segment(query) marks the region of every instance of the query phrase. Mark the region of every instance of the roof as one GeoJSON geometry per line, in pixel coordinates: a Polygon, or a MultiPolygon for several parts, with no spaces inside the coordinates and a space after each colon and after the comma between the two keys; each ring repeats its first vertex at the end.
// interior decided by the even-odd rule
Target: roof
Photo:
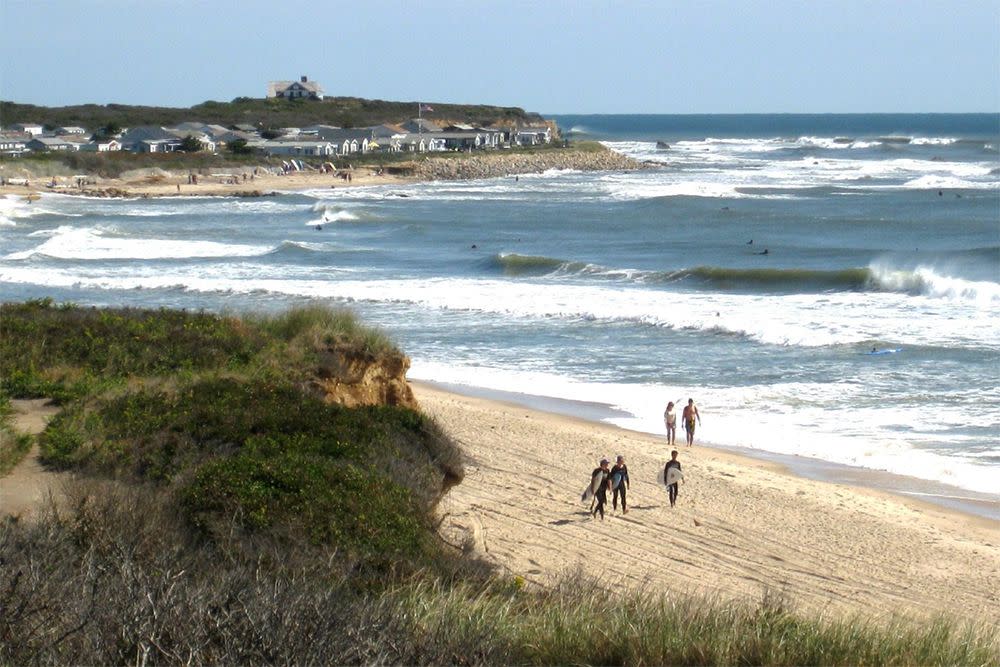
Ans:
{"type": "Polygon", "coordinates": [[[362,140],[371,138],[371,130],[367,128],[351,129],[341,129],[330,129],[320,130],[316,135],[325,140],[339,143],[345,140],[362,140]]]}
{"type": "Polygon", "coordinates": [[[328,141],[306,141],[299,139],[295,140],[287,141],[280,141],[276,140],[261,142],[254,142],[254,145],[266,148],[274,146],[291,147],[311,147],[333,145],[328,141]]]}
{"type": "Polygon", "coordinates": [[[323,90],[320,84],[314,81],[271,81],[268,85],[267,97],[276,97],[280,91],[282,93],[294,85],[313,93],[318,94],[323,94],[323,90]]]}
{"type": "Polygon", "coordinates": [[[431,121],[421,118],[416,118],[410,120],[403,124],[403,127],[411,131],[411,127],[422,132],[440,132],[442,129],[431,121]]]}
{"type": "Polygon", "coordinates": [[[405,129],[399,125],[389,124],[380,124],[382,125],[370,126],[363,129],[370,131],[373,136],[379,138],[391,137],[397,135],[402,135],[408,133],[405,129]]]}
{"type": "Polygon", "coordinates": [[[342,129],[338,126],[334,126],[325,124],[317,124],[306,127],[301,128],[301,133],[307,133],[316,132],[324,130],[338,130],[342,129]]]}
{"type": "Polygon", "coordinates": [[[75,143],[66,140],[62,138],[50,137],[36,137],[28,143],[39,143],[48,146],[70,145],[75,143]]]}
{"type": "Polygon", "coordinates": [[[120,138],[121,144],[128,144],[140,142],[147,140],[175,140],[177,136],[158,126],[147,125],[133,128],[124,133],[120,138]]]}

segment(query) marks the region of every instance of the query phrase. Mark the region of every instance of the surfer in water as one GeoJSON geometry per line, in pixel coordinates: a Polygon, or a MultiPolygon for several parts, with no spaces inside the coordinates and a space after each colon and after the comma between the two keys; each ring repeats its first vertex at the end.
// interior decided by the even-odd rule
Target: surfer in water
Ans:
{"type": "Polygon", "coordinates": [[[700,425],[700,414],[691,397],[687,404],[683,410],[682,417],[687,437],[687,443],[689,447],[693,445],[696,422],[700,425]]]}
{"type": "Polygon", "coordinates": [[[617,511],[619,496],[620,494],[623,514],[628,512],[626,501],[626,494],[629,483],[628,469],[623,455],[618,455],[616,459],[616,463],[611,469],[611,478],[613,481],[616,475],[620,475],[617,487],[612,482],[613,494],[613,509],[617,511]]]}
{"type": "Polygon", "coordinates": [[[672,401],[667,404],[664,414],[664,421],[667,433],[668,444],[672,445],[675,444],[676,434],[676,414],[675,405],[672,401]]]}
{"type": "Polygon", "coordinates": [[[604,518],[604,507],[606,503],[606,498],[607,492],[610,486],[610,472],[609,467],[610,461],[607,459],[602,459],[598,468],[596,468],[592,474],[592,479],[600,475],[601,481],[595,493],[596,505],[591,515],[596,517],[599,512],[602,522],[604,518]]]}
{"type": "Polygon", "coordinates": [[[670,469],[674,468],[678,471],[676,474],[682,482],[684,475],[680,474],[681,468],[681,463],[677,460],[678,454],[677,450],[671,451],[671,459],[666,464],[664,470],[664,481],[667,485],[671,507],[674,507],[677,499],[679,482],[668,483],[671,477],[670,469]]]}

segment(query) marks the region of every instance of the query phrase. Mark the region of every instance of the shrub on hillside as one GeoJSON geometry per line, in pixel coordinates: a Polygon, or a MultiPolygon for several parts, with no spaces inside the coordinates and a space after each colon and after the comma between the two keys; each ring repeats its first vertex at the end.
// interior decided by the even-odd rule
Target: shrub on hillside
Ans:
{"type": "Polygon", "coordinates": [[[0,476],[5,475],[24,458],[31,446],[31,437],[16,431],[14,427],[14,412],[7,394],[0,392],[0,476]]]}
{"type": "Polygon", "coordinates": [[[47,299],[0,305],[0,383],[11,395],[23,397],[52,396],[56,394],[82,395],[89,390],[88,384],[97,378],[108,379],[168,374],[182,371],[238,367],[249,362],[263,347],[263,338],[233,318],[225,318],[210,314],[167,310],[81,308],[70,305],[57,306],[47,299]]]}
{"type": "Polygon", "coordinates": [[[419,552],[431,510],[446,487],[462,478],[459,450],[424,416],[406,408],[380,407],[349,409],[327,403],[294,384],[259,379],[211,377],[168,388],[140,388],[72,404],[55,417],[40,438],[42,460],[47,464],[177,487],[184,499],[185,514],[197,527],[210,530],[235,518],[239,525],[251,531],[276,528],[302,530],[314,541],[372,553],[419,552]]]}

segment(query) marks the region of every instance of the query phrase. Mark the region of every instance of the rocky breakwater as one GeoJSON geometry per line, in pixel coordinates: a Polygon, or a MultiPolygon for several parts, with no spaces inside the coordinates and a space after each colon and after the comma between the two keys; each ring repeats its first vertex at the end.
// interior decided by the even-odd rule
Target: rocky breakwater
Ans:
{"type": "Polygon", "coordinates": [[[552,169],[568,169],[584,171],[614,171],[643,169],[649,165],[605,148],[581,150],[572,148],[548,148],[530,152],[520,152],[496,151],[428,158],[413,165],[413,175],[420,179],[433,180],[457,180],[491,178],[522,174],[539,173],[552,169]]]}

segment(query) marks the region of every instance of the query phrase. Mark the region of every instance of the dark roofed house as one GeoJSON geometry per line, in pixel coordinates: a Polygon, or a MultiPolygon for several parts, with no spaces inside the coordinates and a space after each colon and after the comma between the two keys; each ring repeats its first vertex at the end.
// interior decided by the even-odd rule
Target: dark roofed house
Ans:
{"type": "Polygon", "coordinates": [[[124,133],[120,139],[122,150],[134,152],[171,152],[177,150],[182,142],[181,138],[161,127],[155,126],[140,126],[131,129],[124,133]]]}
{"type": "Polygon", "coordinates": [[[321,86],[317,82],[309,81],[306,76],[302,76],[299,81],[273,81],[268,83],[267,98],[292,99],[307,99],[324,100],[324,92],[321,86]]]}
{"type": "Polygon", "coordinates": [[[19,156],[25,152],[27,147],[27,142],[31,140],[31,135],[17,132],[0,132],[0,155],[11,156],[19,156]]]}
{"type": "Polygon", "coordinates": [[[64,138],[50,137],[34,137],[31,141],[27,142],[26,147],[34,151],[77,151],[80,147],[79,143],[68,141],[64,138]]]}
{"type": "Polygon", "coordinates": [[[402,124],[403,129],[410,133],[422,133],[441,132],[442,130],[438,125],[426,119],[420,118],[412,119],[402,124]]]}

